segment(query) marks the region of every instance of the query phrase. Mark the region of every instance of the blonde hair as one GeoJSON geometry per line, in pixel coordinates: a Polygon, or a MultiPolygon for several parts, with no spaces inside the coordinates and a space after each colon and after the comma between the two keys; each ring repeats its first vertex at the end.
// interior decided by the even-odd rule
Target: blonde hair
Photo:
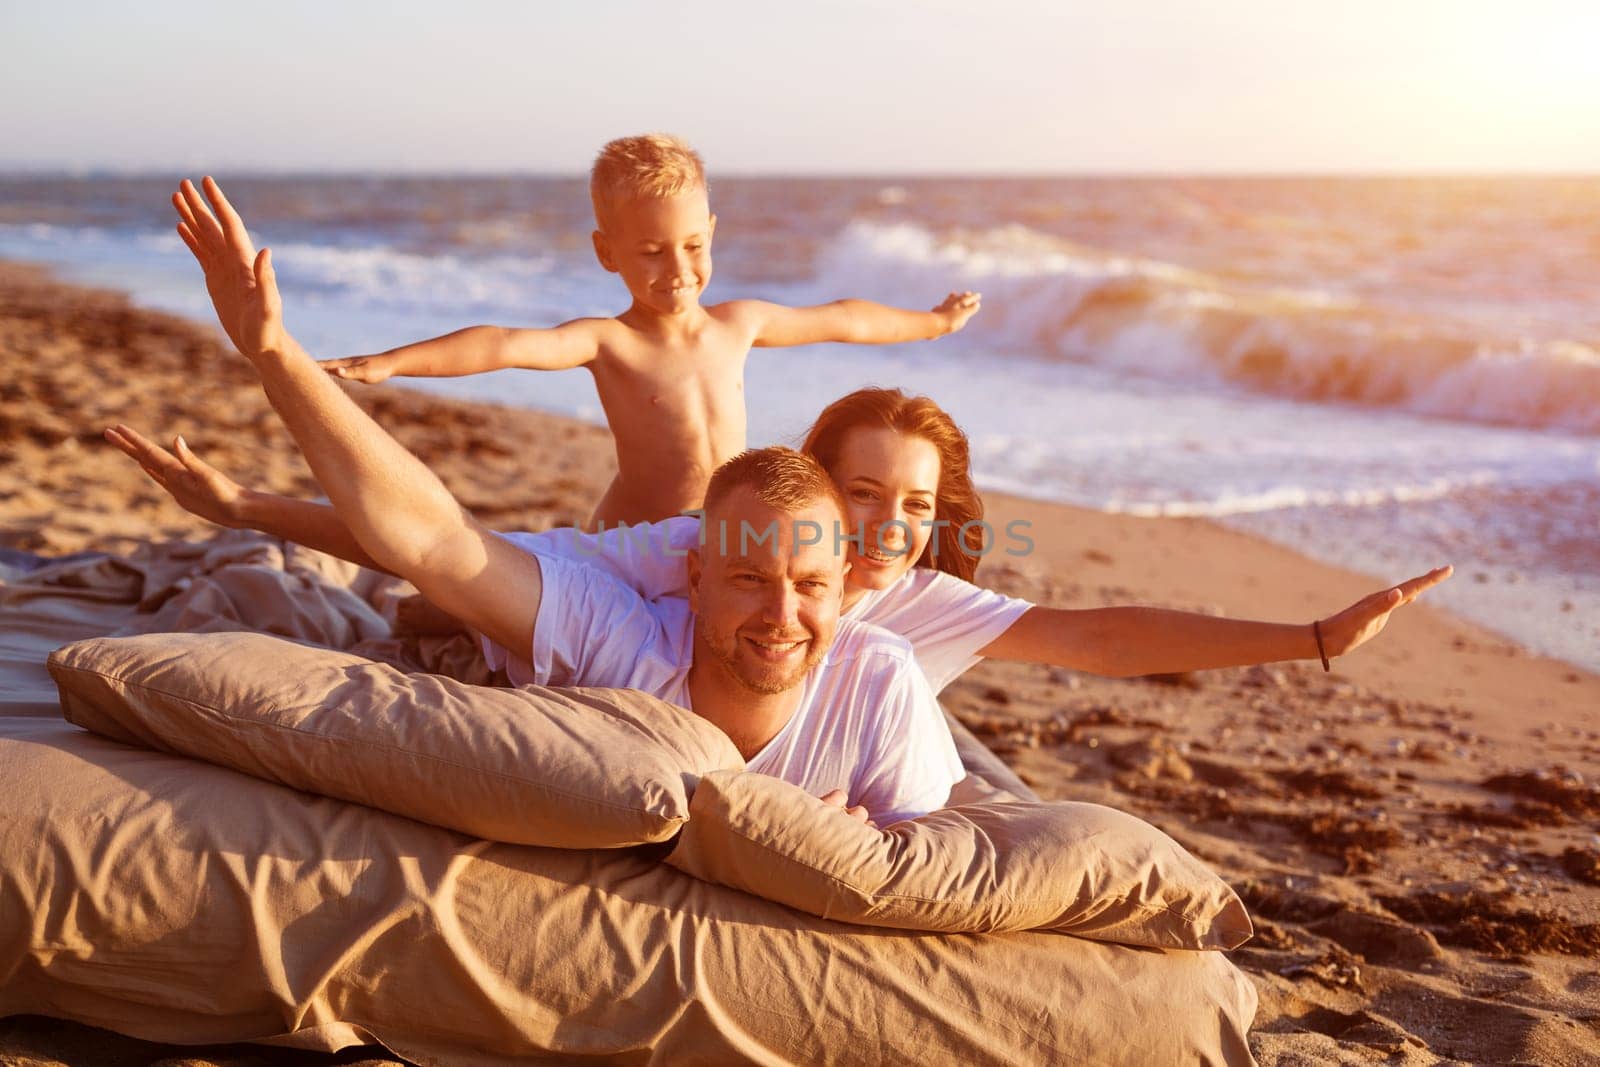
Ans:
{"type": "Polygon", "coordinates": [[[742,452],[722,464],[713,474],[707,487],[703,507],[708,518],[739,488],[750,488],[762,503],[780,512],[792,513],[823,499],[830,501],[842,516],[846,511],[842,493],[822,465],[810,455],[782,446],[770,446],[742,452]]]}
{"type": "Polygon", "coordinates": [[[703,163],[699,155],[681,139],[665,134],[654,133],[612,140],[601,149],[591,170],[590,193],[597,222],[604,224],[615,205],[629,199],[664,198],[707,187],[703,163]]]}

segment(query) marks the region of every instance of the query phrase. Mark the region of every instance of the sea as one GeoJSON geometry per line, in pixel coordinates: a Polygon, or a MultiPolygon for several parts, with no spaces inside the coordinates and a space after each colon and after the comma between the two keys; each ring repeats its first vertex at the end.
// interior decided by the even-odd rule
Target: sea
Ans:
{"type": "MultiPolygon", "coordinates": [[[[1458,573],[1428,598],[1536,650],[1600,671],[1600,178],[925,178],[714,178],[715,272],[706,301],[748,296],[803,306],[849,296],[930,309],[952,290],[980,290],[984,307],[963,332],[928,344],[753,350],[747,377],[751,443],[795,442],[825,403],[862,384],[892,385],[936,398],[969,433],[980,486],[1117,513],[1206,517],[1374,576],[1374,588],[1450,561],[1458,573]]],[[[624,310],[626,291],[594,261],[586,183],[575,176],[219,175],[259,243],[271,244],[291,330],[320,358],[375,352],[477,323],[536,326],[624,310]]],[[[66,279],[123,290],[140,304],[212,321],[199,271],[172,228],[175,175],[0,175],[0,258],[46,263],[66,279]]],[[[590,378],[581,370],[409,381],[418,389],[603,420],[590,378]]]]}

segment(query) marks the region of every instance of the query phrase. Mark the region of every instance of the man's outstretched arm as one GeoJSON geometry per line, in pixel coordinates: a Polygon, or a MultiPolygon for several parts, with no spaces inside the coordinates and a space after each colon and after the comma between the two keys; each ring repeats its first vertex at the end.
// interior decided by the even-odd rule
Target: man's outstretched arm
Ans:
{"type": "Polygon", "coordinates": [[[180,188],[178,231],[204,269],[207,287],[225,331],[256,369],[268,399],[287,427],[321,487],[357,542],[379,566],[410,581],[433,603],[509,649],[529,648],[542,590],[538,561],[497,537],[462,508],[431,470],[373,422],[287,333],[268,249],[256,254],[243,223],[214,181],[206,178],[204,199],[188,180],[180,188]]]}

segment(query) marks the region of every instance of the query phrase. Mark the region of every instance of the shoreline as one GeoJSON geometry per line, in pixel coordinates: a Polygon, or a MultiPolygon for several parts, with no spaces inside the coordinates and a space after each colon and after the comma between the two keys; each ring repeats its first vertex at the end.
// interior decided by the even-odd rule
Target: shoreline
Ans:
{"type": "MultiPolygon", "coordinates": [[[[1265,620],[1308,623],[1410,574],[1375,577],[1318,559],[1262,535],[1204,517],[1134,516],[1004,492],[983,492],[987,521],[998,531],[1019,520],[1028,522],[1034,550],[1024,559],[993,551],[979,568],[980,582],[997,574],[1022,576],[1024,587],[1037,587],[1062,574],[1091,593],[1039,602],[1071,607],[1137,603],[1265,620]],[[1141,545],[1136,555],[1120,548],[1141,545]]],[[[609,430],[577,417],[484,401],[457,399],[388,382],[380,387],[347,387],[364,407],[428,462],[475,515],[499,529],[539,529],[582,522],[614,471],[609,430]],[[528,468],[555,473],[532,485],[521,474],[528,468]]],[[[1525,717],[1531,707],[1543,724],[1584,707],[1600,709],[1600,672],[1530,650],[1514,638],[1429,602],[1427,594],[1395,615],[1384,635],[1334,665],[1334,673],[1414,699],[1434,701],[1486,716],[1496,739],[1527,752],[1525,717]]],[[[258,391],[248,370],[213,325],[140,306],[126,293],[62,281],[48,264],[0,260],[0,288],[29,285],[102,314],[112,306],[134,321],[159,323],[161,337],[181,340],[198,388],[213,371],[233,398],[242,387],[249,418],[206,416],[215,426],[192,431],[162,420],[196,417],[195,407],[164,398],[161,418],[131,424],[153,438],[182,433],[203,458],[252,486],[314,498],[320,492],[258,391]],[[222,355],[211,369],[198,366],[191,353],[207,343],[222,355]],[[264,438],[251,450],[230,434],[246,427],[264,438]]],[[[26,520],[56,553],[128,544],[142,536],[203,536],[215,527],[182,511],[98,435],[112,421],[130,421],[129,413],[110,410],[115,391],[95,397],[108,410],[104,422],[70,425],[60,413],[32,432],[73,454],[134,491],[126,522],[91,522],[76,536],[50,531],[40,514],[26,520]]],[[[0,522],[22,501],[44,511],[39,493],[26,491],[0,505],[0,522]]],[[[0,544],[26,548],[30,541],[0,529],[0,544]]],[[[1600,713],[1587,726],[1600,727],[1600,713]]]]}
{"type": "MultiPolygon", "coordinates": [[[[1252,1047],[1264,1064],[1467,1061],[1583,1063],[1600,1041],[1600,844],[1590,829],[1600,812],[1600,675],[1534,655],[1423,600],[1400,611],[1375,642],[1334,663],[1331,675],[1308,661],[1159,678],[1112,680],[1041,665],[984,662],[945,691],[945,705],[1046,798],[1103,803],[1139,815],[1164,829],[1236,886],[1257,920],[1257,938],[1233,954],[1262,994],[1252,1047]]],[[[165,442],[180,432],[203,459],[258,488],[310,497],[316,488],[245,364],[210,327],[134,306],[124,295],[54,281],[43,268],[0,263],[0,546],[54,555],[90,548],[123,552],[142,539],[206,539],[216,528],[184,512],[99,434],[119,420],[165,442]]],[[[991,524],[1028,519],[1036,550],[1024,559],[990,555],[978,581],[1050,606],[1077,607],[1137,603],[1296,622],[1327,614],[1376,589],[1377,582],[1204,519],[1121,516],[1004,494],[984,494],[991,524]]],[[[582,520],[612,474],[609,433],[574,419],[385,387],[348,387],[359,403],[435,470],[463,503],[496,529],[535,529],[582,520]]],[[[0,1057],[19,1046],[26,1024],[0,1019],[0,1057]]]]}
{"type": "MultiPolygon", "coordinates": [[[[1024,517],[1047,514],[1070,520],[1094,515],[1136,528],[1141,522],[1199,524],[1209,530],[1245,538],[1262,547],[1270,557],[1286,551],[1321,571],[1359,579],[1355,584],[1341,583],[1336,588],[1372,591],[1389,582],[1404,580],[1412,575],[1356,569],[1349,564],[1323,559],[1285,540],[1210,516],[1152,516],[1102,510],[1090,505],[987,488],[977,478],[982,495],[994,513],[1024,517]]],[[[491,400],[457,398],[400,383],[387,383],[385,388],[447,405],[458,404],[471,408],[480,407],[535,420],[547,419],[566,428],[580,427],[609,435],[603,423],[559,412],[499,403],[491,400]]],[[[214,324],[141,305],[126,291],[63,279],[54,265],[45,262],[0,259],[0,272],[21,272],[69,289],[116,294],[132,308],[154,315],[187,322],[214,337],[221,337],[214,324]]],[[[1596,667],[1539,649],[1521,636],[1455,610],[1430,606],[1433,611],[1449,615],[1452,620],[1477,631],[1474,639],[1514,647],[1519,654],[1559,663],[1583,675],[1600,677],[1596,667]]],[[[1225,608],[1234,616],[1255,609],[1247,602],[1232,606],[1213,594],[1202,599],[1225,608]]],[[[1453,582],[1459,587],[1470,580],[1459,565],[1453,582]]],[[[1320,609],[1324,616],[1343,604],[1320,609]]],[[[1005,522],[991,523],[1004,530],[1005,522]]],[[[990,557],[1001,561],[1003,552],[990,557]]],[[[1442,559],[1438,563],[1458,561],[1442,559]]]]}

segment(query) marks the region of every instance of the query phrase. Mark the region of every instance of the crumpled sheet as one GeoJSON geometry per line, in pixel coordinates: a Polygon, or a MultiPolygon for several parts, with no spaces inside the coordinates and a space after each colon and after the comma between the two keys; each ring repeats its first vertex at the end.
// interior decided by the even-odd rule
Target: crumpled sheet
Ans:
{"type": "MultiPolygon", "coordinates": [[[[391,642],[384,613],[394,580],[254,535],[227,533],[206,546],[157,546],[126,559],[81,560],[34,570],[0,587],[0,917],[0,1013],[64,1017],[149,1039],[177,1042],[266,1041],[327,1050],[376,1041],[419,1063],[488,1063],[591,1057],[630,1063],[756,1062],[767,1063],[1250,1063],[1245,1034],[1256,1007],[1255,987],[1220,954],[1141,950],[1048,934],[926,936],[831,923],[677,873],[648,850],[574,851],[491,844],[375,810],[298,792],[204,764],[118,744],[69,727],[43,699],[45,655],[60,643],[93,634],[248,628],[353,648],[391,642]]],[[[427,658],[401,641],[391,654],[427,658]]]]}

